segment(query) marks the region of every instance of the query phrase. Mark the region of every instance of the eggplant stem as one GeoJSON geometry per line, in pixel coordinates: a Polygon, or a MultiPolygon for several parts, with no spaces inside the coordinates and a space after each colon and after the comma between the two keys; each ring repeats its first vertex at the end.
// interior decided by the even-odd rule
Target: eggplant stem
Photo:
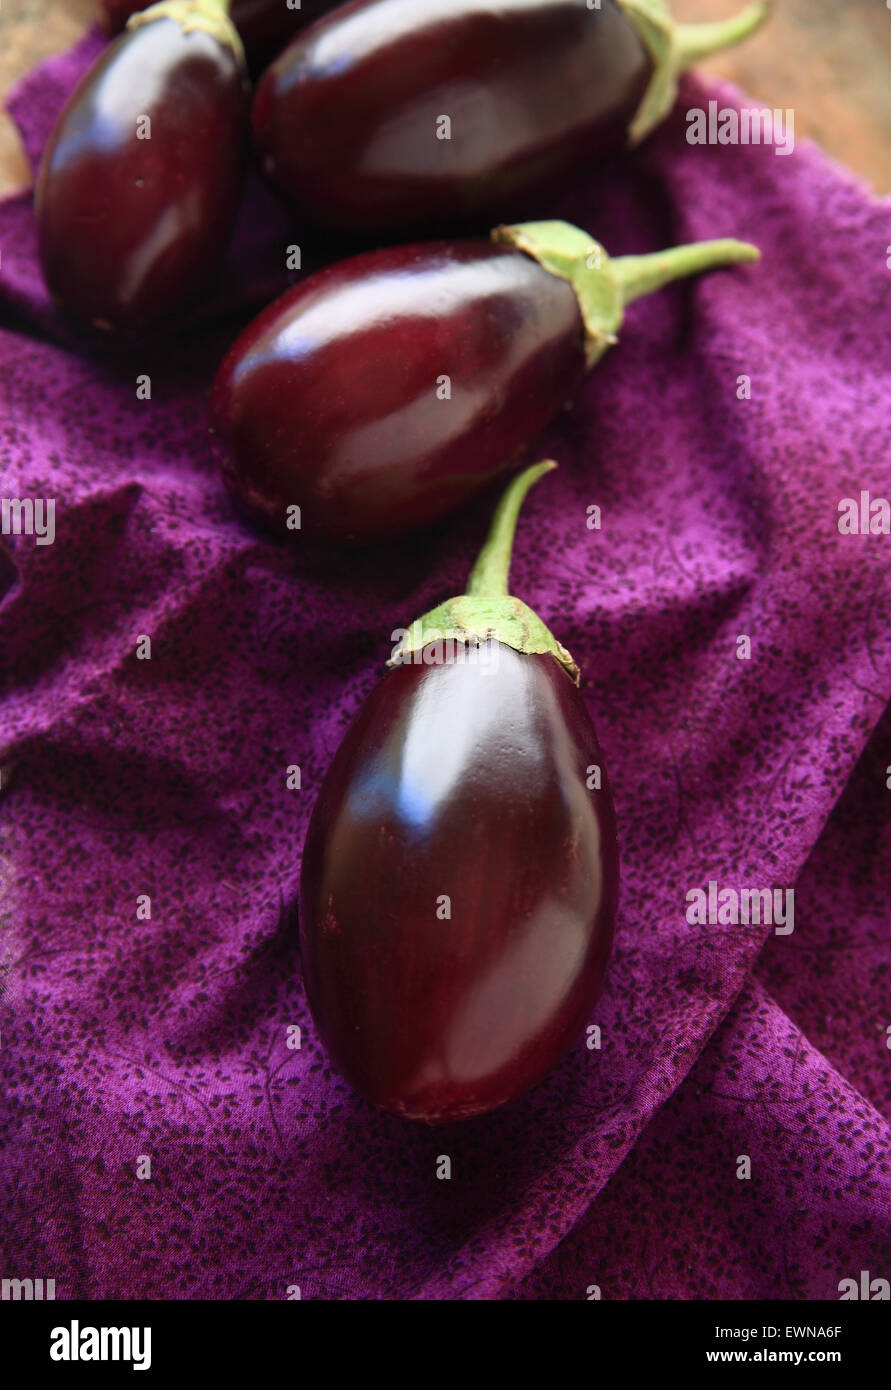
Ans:
{"type": "Polygon", "coordinates": [[[243,45],[237,30],[231,20],[230,12],[232,0],[156,0],[147,9],[134,11],[127,22],[126,32],[133,32],[162,18],[168,18],[179,24],[184,34],[201,31],[211,34],[219,43],[232,49],[241,67],[245,65],[243,45]]]}
{"type": "Polygon", "coordinates": [[[556,461],[547,460],[531,466],[516,475],[504,491],[498,504],[486,539],[468,580],[466,595],[476,597],[507,597],[509,592],[508,584],[514,538],[519,513],[528,491],[540,478],[557,467],[556,461]]]}
{"type": "Polygon", "coordinates": [[[674,38],[677,70],[682,71],[691,65],[717,52],[740,42],[757,30],[769,14],[770,5],[760,0],[747,6],[733,18],[717,22],[676,25],[674,38]]]}
{"type": "Polygon", "coordinates": [[[611,258],[610,268],[618,284],[623,306],[678,279],[733,264],[754,262],[760,260],[760,252],[754,245],[731,238],[725,238],[683,245],[640,256],[626,256],[611,258]]]}

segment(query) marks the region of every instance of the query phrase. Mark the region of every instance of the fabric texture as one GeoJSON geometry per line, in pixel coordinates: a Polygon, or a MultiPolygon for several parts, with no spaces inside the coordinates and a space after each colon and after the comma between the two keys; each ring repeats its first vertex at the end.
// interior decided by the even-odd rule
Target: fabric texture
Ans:
{"type": "MultiPolygon", "coordinates": [[[[57,1297],[283,1299],[298,1284],[303,1298],[563,1298],[838,1298],[841,1279],[891,1278],[891,707],[891,536],[840,534],[840,499],[891,496],[888,209],[810,145],[782,158],[769,147],[688,146],[685,110],[742,101],[731,89],[688,75],[673,116],[633,156],[591,173],[540,216],[561,215],[591,230],[614,255],[724,234],[756,241],[763,263],[680,284],[631,306],[620,340],[531,454],[562,465],[530,494],[519,528],[512,585],[574,653],[614,785],[622,853],[622,893],[614,959],[595,1016],[602,1047],[579,1046],[541,1085],[500,1113],[435,1130],[375,1112],[330,1067],[304,1002],[294,907],[303,835],[319,783],[348,722],[384,667],[392,631],[462,586],[492,510],[492,494],[420,538],[350,554],[291,551],[242,522],[223,493],[208,442],[205,403],[214,368],[248,314],[283,286],[284,246],[296,236],[270,194],[252,184],[221,290],[172,345],[106,360],[91,356],[55,315],[39,277],[29,194],[0,205],[0,486],[4,497],[56,498],[55,543],[4,535],[0,555],[0,806],[3,1275],[55,1278],[57,1297]],[[794,889],[794,929],[688,921],[688,893],[707,886],[794,889]],[[151,373],[152,400],[137,400],[136,374],[151,373]],[[452,1179],[437,1179],[438,1155],[451,1156],[452,1179]],[[302,790],[286,788],[291,764],[302,767],[302,790]],[[601,530],[587,528],[589,505],[602,508],[601,530]]],[[[11,106],[35,160],[63,99],[101,44],[96,34],[25,80],[11,106]]]]}

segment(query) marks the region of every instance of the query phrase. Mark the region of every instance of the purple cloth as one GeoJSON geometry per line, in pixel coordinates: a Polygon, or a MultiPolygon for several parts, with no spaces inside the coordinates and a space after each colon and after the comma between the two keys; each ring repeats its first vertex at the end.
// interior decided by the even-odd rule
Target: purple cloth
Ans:
{"type": "MultiPolygon", "coordinates": [[[[374,1112],[331,1069],[304,1002],[293,907],[306,820],[331,755],[390,651],[390,632],[461,586],[493,505],[489,496],[423,538],[357,555],[306,558],[260,536],[231,512],[209,453],[203,404],[215,364],[234,329],[217,318],[161,355],[108,366],[75,351],[51,312],[35,265],[29,197],[0,206],[3,496],[57,498],[55,544],[6,536],[0,556],[2,835],[2,1258],[3,1276],[55,1278],[57,1297],[284,1298],[295,1283],[304,1297],[423,1298],[602,1298],[838,1298],[841,1279],[891,1276],[891,1005],[888,908],[891,855],[891,537],[839,534],[840,499],[890,495],[888,209],[810,146],[780,158],[768,147],[688,147],[684,111],[739,94],[690,76],[675,114],[633,159],[593,175],[557,208],[621,254],[722,234],[755,240],[764,263],[674,287],[631,307],[621,340],[531,456],[554,455],[563,465],[530,495],[519,532],[512,584],[574,652],[615,785],[624,880],[615,956],[596,1015],[602,1049],[579,1046],[542,1085],[503,1112],[437,1131],[374,1112]],[[688,891],[708,886],[795,889],[794,930],[688,922],[688,891]],[[153,400],[136,399],[136,374],[152,371],[153,400]],[[303,790],[286,789],[286,768],[301,765],[303,790]],[[588,505],[602,507],[602,530],[586,528],[588,505]],[[151,660],[136,659],[139,635],[151,635],[151,660]],[[436,1178],[441,1153],[452,1157],[451,1181],[436,1178]]],[[[233,255],[226,309],[268,296],[289,230],[255,189],[244,220],[254,250],[233,255]]],[[[94,37],[23,84],[13,108],[34,158],[61,100],[98,46],[94,37]]]]}

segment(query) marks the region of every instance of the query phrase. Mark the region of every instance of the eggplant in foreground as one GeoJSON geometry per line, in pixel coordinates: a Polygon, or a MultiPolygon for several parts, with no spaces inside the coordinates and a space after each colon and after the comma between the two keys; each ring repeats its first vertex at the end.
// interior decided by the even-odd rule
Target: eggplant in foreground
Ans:
{"type": "Polygon", "coordinates": [[[330,765],[311,818],[303,858],[300,897],[301,954],[308,1000],[319,1034],[336,1066],[358,1092],[376,1105],[406,1118],[437,1124],[481,1114],[511,1101],[543,1078],[579,1038],[599,995],[611,950],[618,891],[619,861],[613,804],[595,732],[579,690],[574,661],[530,608],[508,594],[507,579],[516,519],[527,489],[555,464],[546,461],[517,474],[506,489],[465,595],[446,602],[406,630],[385,674],[364,703],[330,765]]]}

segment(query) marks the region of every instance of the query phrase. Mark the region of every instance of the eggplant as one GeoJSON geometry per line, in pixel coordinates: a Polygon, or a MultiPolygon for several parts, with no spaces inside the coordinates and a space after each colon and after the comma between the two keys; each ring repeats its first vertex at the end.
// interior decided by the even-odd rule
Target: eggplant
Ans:
{"type": "Polygon", "coordinates": [[[577,683],[579,673],[571,657],[530,608],[507,593],[510,555],[517,514],[528,487],[555,465],[548,460],[519,474],[507,487],[465,594],[440,606],[402,632],[389,669],[363,704],[328,769],[311,816],[301,867],[299,909],[301,957],[308,1002],[318,1033],[336,1067],[365,1099],[404,1118],[439,1123],[479,1115],[513,1100],[544,1077],[579,1038],[601,991],[611,949],[618,895],[619,859],[614,809],[602,752],[577,683]]]}
{"type": "Polygon", "coordinates": [[[57,120],[40,165],[35,194],[39,257],[47,285],[66,313],[81,325],[104,333],[141,332],[169,323],[187,310],[205,288],[223,258],[237,212],[245,164],[248,92],[240,40],[226,16],[224,0],[166,0],[132,19],[126,31],[105,49],[82,79],[57,120]]]}
{"type": "Polygon", "coordinates": [[[585,374],[616,339],[626,303],[676,277],[759,257],[754,246],[731,240],[705,242],[648,255],[613,258],[586,233],[563,223],[537,223],[497,229],[491,240],[471,239],[387,248],[362,254],[312,274],[261,313],[236,341],[218,371],[211,398],[211,425],[225,483],[242,512],[287,539],[362,542],[391,538],[436,521],[517,465],[543,428],[575,393],[585,374]]]}
{"type": "Polygon", "coordinates": [[[659,0],[450,0],[363,0],[343,7],[301,32],[267,70],[258,88],[253,111],[254,144],[266,175],[302,221],[356,235],[384,234],[404,240],[408,234],[485,229],[497,220],[527,220],[551,193],[560,192],[595,161],[643,139],[673,106],[679,73],[691,63],[752,33],[768,13],[766,4],[751,4],[733,19],[717,24],[677,25],[659,0]]]}

